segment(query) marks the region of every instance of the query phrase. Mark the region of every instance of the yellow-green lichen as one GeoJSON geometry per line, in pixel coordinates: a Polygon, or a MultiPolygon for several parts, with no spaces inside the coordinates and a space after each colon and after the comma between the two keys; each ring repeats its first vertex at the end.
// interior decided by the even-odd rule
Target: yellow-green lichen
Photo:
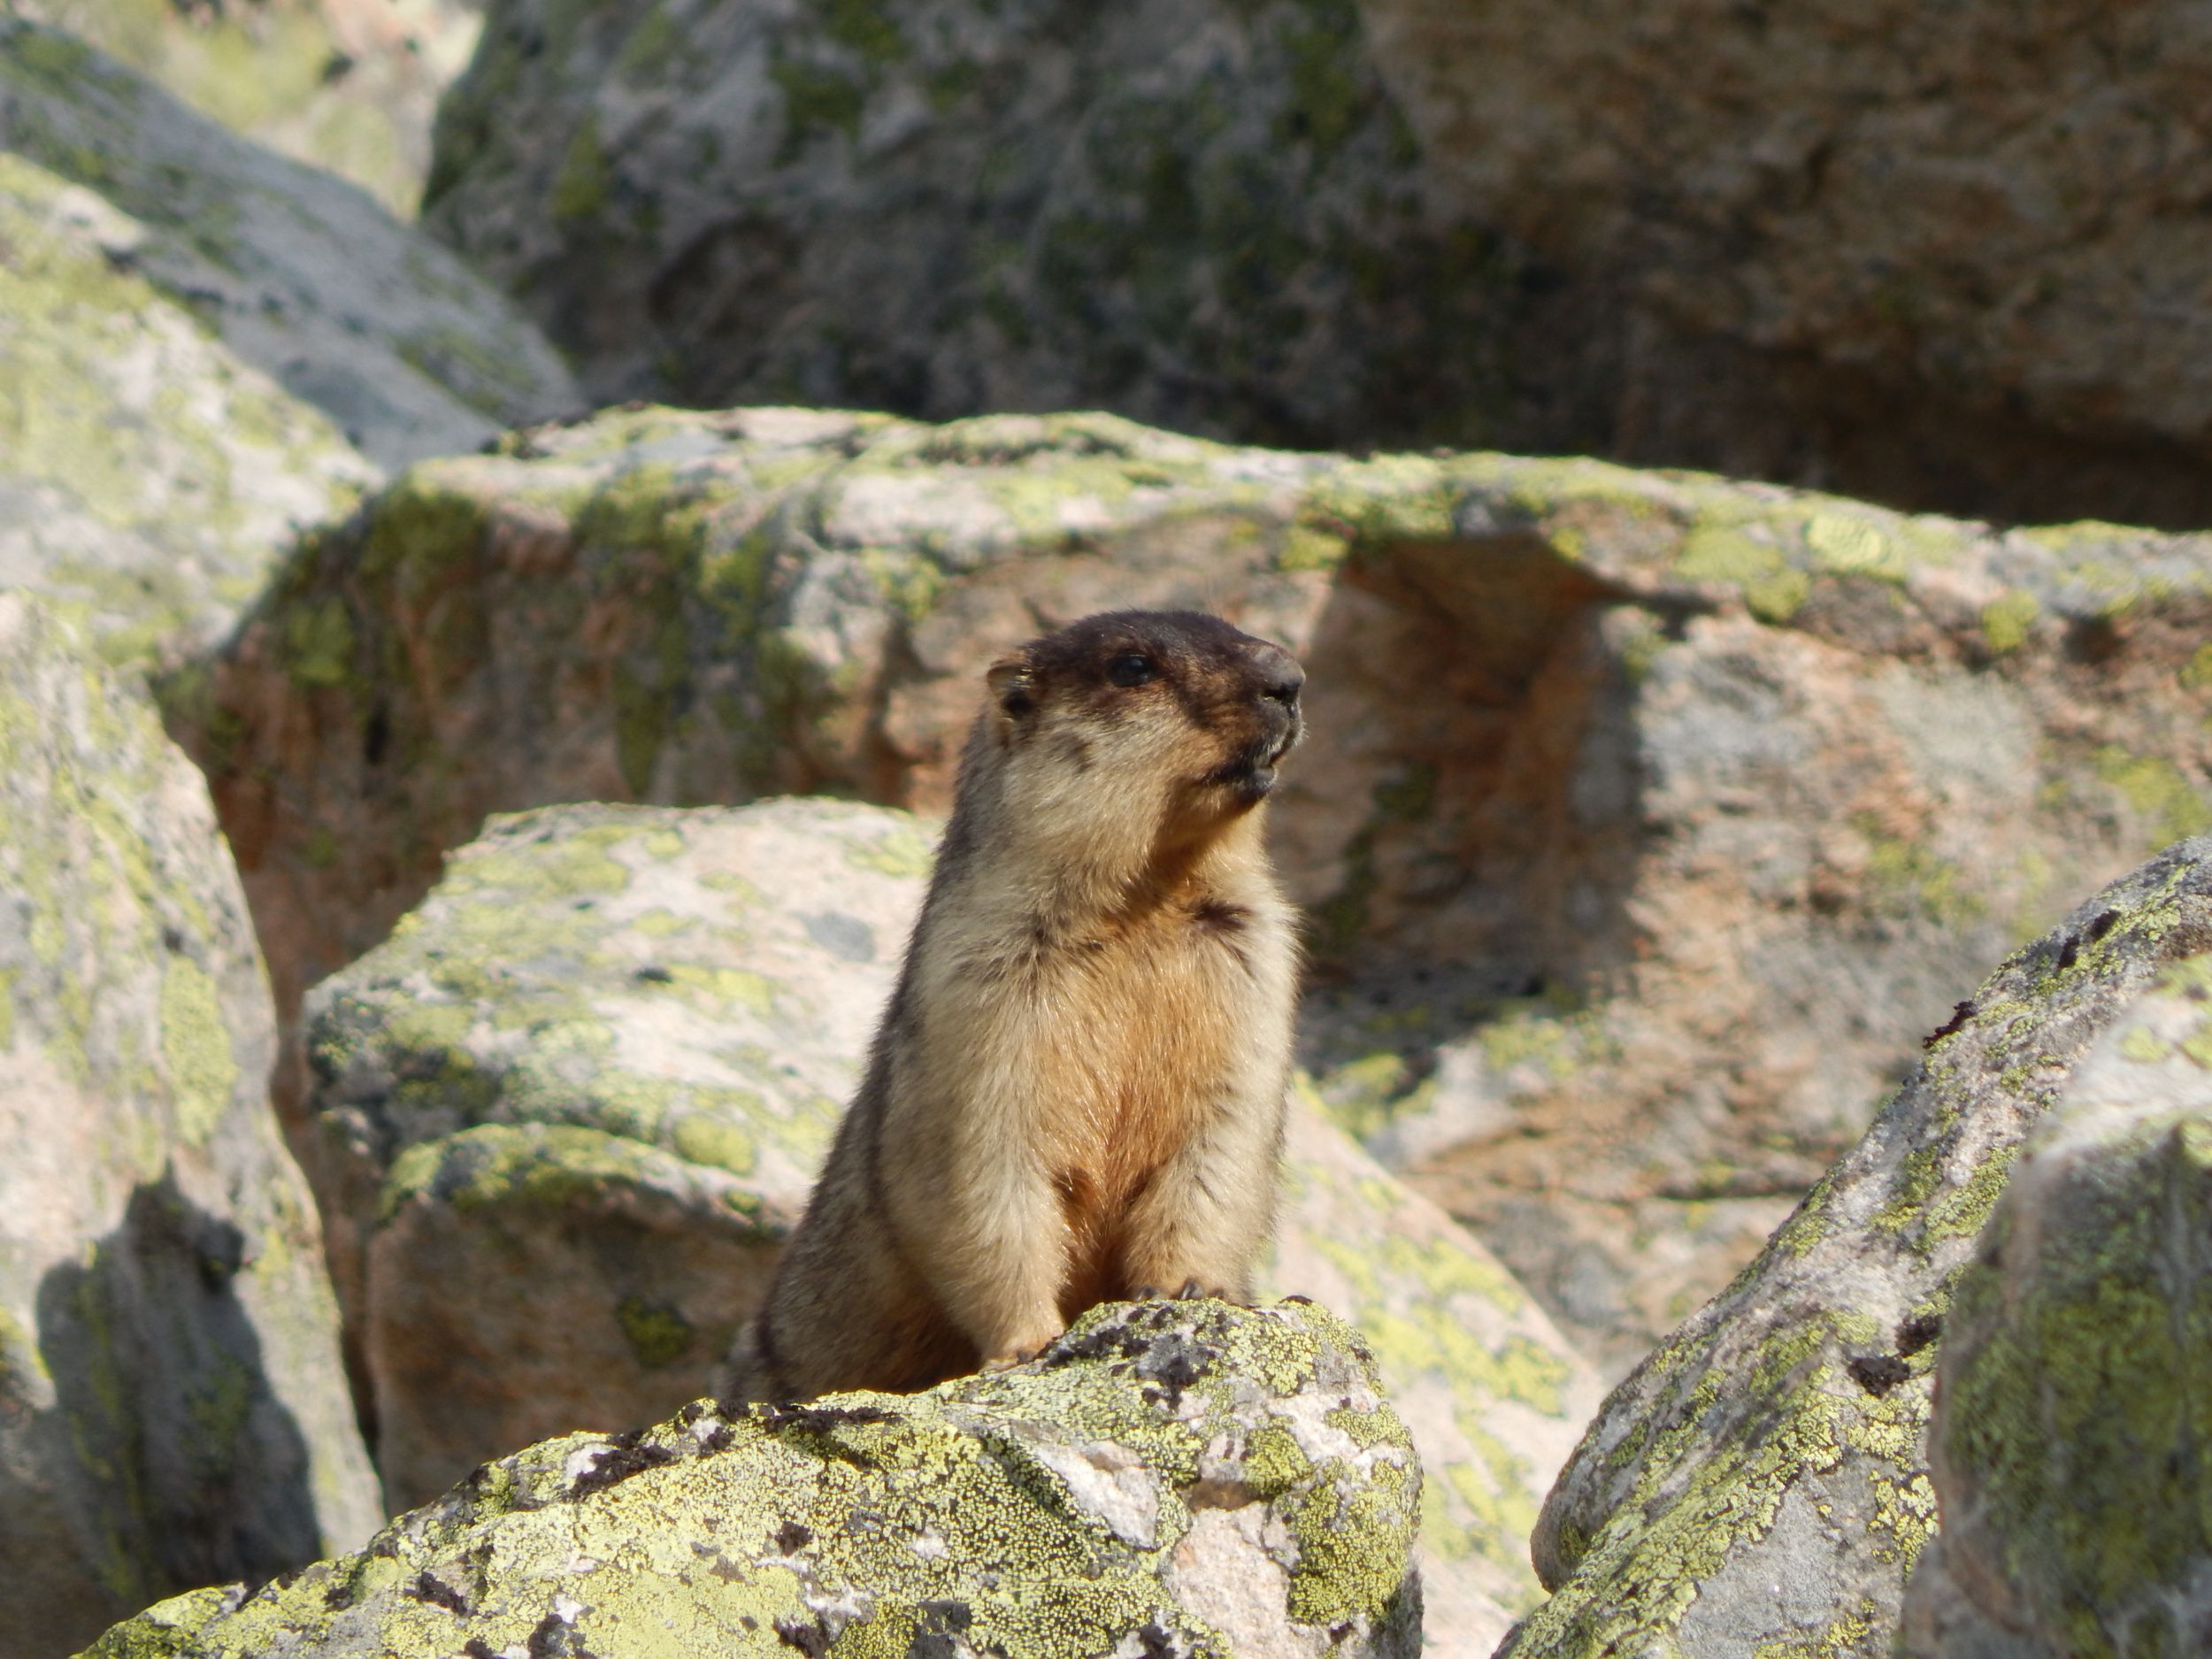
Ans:
{"type": "MultiPolygon", "coordinates": [[[[803,1633],[811,1650],[844,1658],[903,1655],[933,1632],[956,1632],[982,1650],[1075,1659],[1142,1630],[1193,1655],[1229,1659],[1202,1608],[1178,1608],[1165,1576],[1194,1516],[1175,1496],[1194,1486],[1209,1448],[1250,1446],[1254,1454],[1220,1471],[1280,1515],[1293,1547],[1285,1613],[1325,1623],[1398,1616],[1420,1477],[1403,1431],[1377,1402],[1352,1454],[1316,1458],[1265,1401],[1268,1394],[1305,1393],[1364,1388],[1356,1337],[1317,1308],[1243,1312],[1198,1303],[1098,1310],[1069,1332],[1064,1356],[1003,1378],[968,1379],[922,1395],[834,1394],[805,1409],[725,1417],[703,1406],[623,1444],[580,1434],[547,1442],[481,1470],[449,1500],[387,1530],[366,1551],[279,1581],[232,1610],[200,1605],[159,1610],[194,1656],[305,1644],[372,1624],[385,1651],[453,1647],[456,1614],[424,1585],[518,1587],[471,1597],[466,1634],[495,1652],[542,1639],[549,1581],[564,1586],[574,1644],[596,1651],[770,1653],[803,1633]],[[1164,1501],[1150,1541],[1133,1542],[1079,1501],[1034,1448],[1038,1434],[1130,1447],[1164,1501]],[[1176,1384],[1181,1409],[1144,1374],[1156,1334],[1198,1363],[1176,1384]],[[1104,1358],[1078,1358],[1093,1339],[1108,1344],[1104,1358]],[[830,1603],[850,1610],[829,1620],[812,1610],[830,1603]]],[[[150,1614],[108,1636],[99,1659],[129,1659],[157,1620],[150,1614]]]]}
{"type": "Polygon", "coordinates": [[[2118,790],[2134,813],[2149,825],[2158,845],[2212,831],[2212,805],[2171,760],[2162,757],[2136,755],[2116,745],[2107,745],[2097,749],[2092,760],[2098,777],[2118,790]]]}
{"type": "Polygon", "coordinates": [[[2000,655],[2014,651],[2026,642],[2040,613],[2040,605],[2033,594],[2016,588],[1985,606],[1980,616],[1983,635],[1991,651],[2000,655]]]}
{"type": "Polygon", "coordinates": [[[224,1018],[219,990],[209,972],[185,956],[172,956],[163,973],[159,998],[161,1047],[180,1140],[187,1147],[205,1145],[228,1107],[239,1074],[231,1035],[224,1018]]]}

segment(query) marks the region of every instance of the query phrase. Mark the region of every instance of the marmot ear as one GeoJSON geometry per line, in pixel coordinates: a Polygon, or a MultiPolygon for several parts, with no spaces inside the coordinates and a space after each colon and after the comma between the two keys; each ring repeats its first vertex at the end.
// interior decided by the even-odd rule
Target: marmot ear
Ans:
{"type": "Polygon", "coordinates": [[[987,681],[995,707],[1007,718],[1018,722],[1036,711],[1033,666],[1024,656],[1015,654],[995,662],[987,672],[987,681]]]}

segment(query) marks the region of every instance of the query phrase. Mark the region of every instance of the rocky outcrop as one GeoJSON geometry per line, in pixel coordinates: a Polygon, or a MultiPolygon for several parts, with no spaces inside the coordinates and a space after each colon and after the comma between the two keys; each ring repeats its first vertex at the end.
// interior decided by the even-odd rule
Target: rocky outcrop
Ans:
{"type": "Polygon", "coordinates": [[[297,526],[344,511],[378,475],[328,420],[211,339],[189,309],[150,285],[128,262],[144,227],[99,196],[16,155],[0,153],[0,380],[22,393],[0,406],[0,588],[34,590],[72,618],[111,662],[138,664],[212,642],[256,595],[297,526]]]}
{"type": "MultiPolygon", "coordinates": [[[[2175,1211],[2129,1201],[2083,1164],[2077,1202],[2113,1205],[2105,1231],[2054,1236],[2053,1272],[1966,1270],[2029,1134],[2066,1094],[2099,1102],[2118,1087],[2111,1062],[2082,1057],[2107,1033],[2139,1066],[2180,1026],[2130,1035],[2122,1014],[2170,965],[2212,950],[2212,838],[2185,841],[2089,901],[2051,933],[2015,956],[1928,1041],[1926,1056],[1860,1144],[1833,1169],[1737,1283],[1683,1325],[1609,1399],[1548,1501],[1534,1541],[1538,1569],[1555,1593],[1500,1653],[1521,1659],[1601,1651],[1890,1653],[1906,1576],[1935,1529],[1927,1438],[1932,1373],[1942,1356],[1948,1461],[1987,1477],[1952,1563],[1990,1567],[2047,1609],[2077,1590],[2039,1573],[2116,1557],[2104,1541],[2065,1563],[2006,1553],[2026,1535],[1991,1535],[2032,1508],[2038,1460],[2131,1440],[2131,1386],[2095,1356],[2127,1354],[2124,1368],[2173,1366],[2165,1302],[2110,1272],[2105,1251],[2164,1236],[2175,1211]],[[2067,1297],[2110,1298],[2109,1317],[2161,1333],[2140,1352],[2126,1346],[2138,1326],[2065,1323],[2091,1305],[2067,1297]],[[2062,1350],[2031,1356],[2021,1340],[2038,1308],[2047,1308],[2062,1350]],[[2085,1402],[2066,1421],[2039,1415],[2039,1389],[2085,1402]]],[[[2024,1222],[2041,1192],[2070,1188],[2075,1115],[2062,1110],[1990,1248],[2008,1261],[2040,1248],[2024,1222]]],[[[2175,1101],[2153,1098],[2078,1119],[2090,1143],[2138,1110],[2144,1126],[2175,1101]]],[[[2068,1479],[2109,1479],[2118,1509],[2163,1502],[2112,1465],[2068,1479]]],[[[2147,1425],[2177,1403],[2151,1381],[2147,1425]]],[[[2079,1517],[2064,1505],[2033,1524],[2066,1530],[2079,1517]]],[[[1994,1610],[1990,1581],[1971,1574],[1976,1599],[1994,1610]]]]}
{"type": "Polygon", "coordinates": [[[253,4],[180,5],[171,0],[10,0],[10,11],[65,28],[154,81],[203,113],[286,156],[358,184],[396,218],[412,217],[428,165],[431,124],[439,94],[466,63],[481,24],[478,0],[254,0],[253,4]]]}
{"type": "Polygon", "coordinates": [[[1901,1653],[1926,1659],[2004,1654],[2032,1659],[2114,1659],[2129,1654],[2202,1651],[2212,1623],[2212,1530],[2206,1510],[2200,1426],[2212,1417],[2212,955],[2177,963],[2106,1033],[2024,1148],[1970,1265],[1961,1274],[1947,1320],[1932,1441],[1941,1532],[1921,1559],[1907,1596],[1901,1653]]]}
{"type": "Polygon", "coordinates": [[[2212,139],[2196,117],[2212,87],[2212,42],[2185,0],[2111,7],[2084,0],[2043,6],[1721,5],[1698,0],[1561,7],[1540,1],[1358,0],[1377,57],[1421,142],[1425,177],[1443,212],[1531,247],[1606,325],[1565,349],[1597,365],[1606,417],[1595,442],[1619,457],[1802,480],[1916,506],[2028,520],[2091,517],[2193,526],[2212,521],[2212,485],[2200,460],[2212,435],[2212,226],[2197,206],[2212,139]]]}
{"type": "MultiPolygon", "coordinates": [[[[326,417],[378,468],[475,447],[504,426],[575,411],[579,401],[559,357],[517,311],[445,249],[402,227],[354,187],[256,146],[187,108],[166,92],[65,34],[26,20],[0,21],[0,150],[101,196],[113,213],[86,217],[103,258],[123,273],[142,277],[202,334],[326,417]]],[[[73,401],[35,380],[35,412],[73,401]]],[[[193,402],[189,386],[175,388],[170,401],[193,402]]]]}
{"type": "Polygon", "coordinates": [[[561,363],[526,321],[445,250],[401,227],[349,187],[235,138],[68,35],[25,21],[0,19],[0,380],[13,391],[0,405],[0,587],[35,591],[81,626],[111,663],[174,662],[220,637],[254,598],[299,528],[344,516],[388,465],[479,442],[512,420],[567,411],[575,396],[561,363]]]}
{"type": "Polygon", "coordinates": [[[2003,6],[1730,8],[1699,0],[1561,8],[1536,0],[1309,0],[1087,7],[630,0],[589,7],[498,0],[475,62],[443,104],[427,216],[578,356],[595,396],[856,405],[929,418],[1084,406],[1236,441],[1304,447],[1488,445],[1719,470],[2015,523],[2099,518],[2188,526],[2212,522],[2211,442],[2212,235],[2197,207],[2212,54],[2184,0],[2112,8],[2071,0],[2023,19],[2003,6]]]}
{"type": "MultiPolygon", "coordinates": [[[[584,807],[534,812],[496,822],[388,942],[315,991],[309,1002],[313,1158],[388,1494],[396,1506],[423,1501],[501,1448],[582,1425],[613,1429],[656,1418],[704,1389],[738,1325],[758,1303],[890,989],[932,853],[926,828],[902,812],[795,799],[730,810],[584,807]]],[[[1494,1259],[1307,1108],[1297,1113],[1286,1161],[1286,1200],[1266,1292],[1313,1295],[1367,1333],[1385,1380],[1436,1477],[1423,1498],[1423,1561],[1447,1652],[1485,1655],[1535,1594],[1525,1552],[1539,1496],[1597,1401],[1596,1378],[1494,1259]]]]}
{"type": "Polygon", "coordinates": [[[0,594],[0,1605],[9,1652],[30,1658],[71,1651],[112,1620],[160,1596],[231,1578],[264,1578],[365,1538],[380,1514],[339,1365],[337,1331],[311,1202],[269,1118],[266,1078],[275,1043],[267,991],[241,892],[197,776],[165,740],[145,695],[104,675],[65,625],[19,595],[0,594]]]}
{"type": "Polygon", "coordinates": [[[971,0],[932,7],[820,0],[767,8],[737,0],[629,0],[580,8],[544,0],[499,0],[489,8],[477,58],[442,105],[425,221],[509,289],[576,358],[593,398],[857,406],[936,419],[997,411],[1098,407],[1181,429],[1294,447],[1454,442],[1561,449],[1574,384],[1557,372],[1560,325],[1537,277],[1493,237],[1432,229],[1417,147],[1373,66],[1352,0],[1151,0],[1102,8],[1070,0],[1008,8],[971,0]]]}
{"type": "Polygon", "coordinates": [[[358,1555],[326,1563],[252,1596],[215,1589],[171,1601],[108,1633],[85,1659],[196,1659],[278,1650],[306,1659],[442,1659],[457,1652],[570,1654],[639,1659],[668,1652],[843,1655],[895,1653],[1138,1654],[1410,1659],[1420,1651],[1420,1593],[1409,1560],[1422,1473],[1355,1333],[1317,1307],[1288,1303],[1249,1311],[1200,1302],[1106,1305],[1027,1367],[910,1395],[841,1394],[809,1406],[718,1409],[703,1401],[647,1432],[565,1435],[483,1467],[437,1502],[399,1518],[358,1555]]]}
{"type": "Polygon", "coordinates": [[[1298,650],[1310,672],[1311,733],[1270,826],[1279,862],[1309,913],[1320,981],[1305,1015],[1309,1061],[1333,1113],[1479,1232],[1554,1312],[1619,1370],[1728,1280],[1870,1118],[1923,1031],[2060,905],[2212,820],[2200,733],[2212,703],[2212,541],[2090,526],[2005,533],[1756,485],[1487,455],[1353,457],[1225,448],[1100,416],[997,417],[938,426],[824,412],[637,411],[517,434],[498,453],[427,463],[299,553],[230,649],[172,695],[239,854],[280,999],[374,944],[490,813],[580,798],[707,803],[819,789],[941,810],[981,667],[1039,627],[1118,603],[1205,604],[1298,650]]]}

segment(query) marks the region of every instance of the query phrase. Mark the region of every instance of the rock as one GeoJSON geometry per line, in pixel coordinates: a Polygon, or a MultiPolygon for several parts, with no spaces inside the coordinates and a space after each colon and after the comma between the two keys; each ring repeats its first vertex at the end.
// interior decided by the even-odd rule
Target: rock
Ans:
{"type": "Polygon", "coordinates": [[[108,1633],[84,1659],[134,1659],[151,1650],[180,1659],[277,1651],[310,1659],[534,1651],[622,1659],[683,1652],[1121,1654],[1411,1657],[1420,1650],[1420,1588],[1409,1562],[1421,1471],[1355,1332],[1318,1308],[1287,1303],[1248,1311],[1202,1302],[1105,1305],[1019,1371],[953,1381],[921,1395],[839,1394],[813,1406],[720,1409],[703,1401],[646,1432],[565,1435],[483,1467],[442,1499],[398,1519],[363,1551],[242,1600],[242,1587],[180,1597],[108,1633]]]}
{"type": "Polygon", "coordinates": [[[0,594],[0,1629],[26,1657],[70,1652],[112,1620],[157,1598],[230,1578],[264,1578],[364,1539],[380,1514],[345,1389],[313,1207],[270,1118],[266,1079],[275,1041],[268,993],[239,887],[198,777],[165,740],[145,694],[104,674],[66,626],[20,595],[0,594]]]}
{"type": "Polygon", "coordinates": [[[1619,458],[1796,480],[1912,505],[2021,521],[2093,517],[2197,526],[2212,518],[2212,487],[2200,461],[2212,428],[2212,223],[2185,204],[2212,162],[2212,135],[2195,119],[2212,78],[2212,36],[2188,0],[2158,0],[2119,11],[2078,0],[2024,13],[2001,4],[1724,6],[1696,0],[1561,7],[1540,1],[1359,0],[1374,54],[1419,138],[1440,217],[1526,246],[1594,321],[1582,336],[1563,340],[1560,373],[1593,375],[1602,443],[1619,458]]]}
{"type": "Polygon", "coordinates": [[[171,0],[12,0],[12,11],[66,30],[157,82],[203,113],[296,161],[328,170],[362,188],[396,218],[413,216],[429,160],[431,124],[439,94],[466,64],[482,22],[477,0],[255,0],[250,5],[178,5],[171,0]]]}
{"type": "Polygon", "coordinates": [[[1555,372],[1561,325],[1537,275],[1495,238],[1432,227],[1417,150],[1371,60],[1352,0],[1148,0],[1124,6],[826,4],[764,7],[738,0],[632,0],[583,8],[549,0],[495,0],[475,60],[442,104],[425,222],[505,287],[575,358],[595,402],[644,397],[701,406],[790,402],[941,417],[1094,406],[1176,428],[1293,447],[1479,442],[1560,449],[1578,388],[1555,372]]]}
{"type": "Polygon", "coordinates": [[[995,417],[936,426],[824,412],[636,411],[515,435],[500,453],[426,463],[300,552],[234,644],[170,694],[177,724],[210,773],[272,961],[280,1003],[376,942],[491,813],[580,798],[704,803],[825,789],[941,811],[981,668],[1011,641],[1110,604],[1204,604],[1299,651],[1310,671],[1310,733],[1271,826],[1279,863],[1312,919],[1307,1060],[1338,1118],[1465,1221],[1616,1374],[1732,1277],[1867,1121],[1924,1033],[1969,984],[2084,893],[2212,819],[2201,733],[2212,695],[2212,541],[2092,526],[2001,532],[1762,486],[1495,455],[1351,457],[1225,448],[1094,415],[995,417]]]}
{"type": "MultiPolygon", "coordinates": [[[[1998,1381],[2033,1362],[1998,1355],[1992,1306],[2021,1290],[1966,1271],[2024,1140],[2070,1087],[2097,1096],[2112,1068],[2082,1057],[2168,965],[2212,950],[2212,837],[2177,845],[2084,904],[2054,932],[2014,956],[1929,1040],[1925,1056],[1859,1145],[1839,1162],[1733,1286],[1684,1325],[1608,1401],[1548,1501],[1534,1540],[1537,1568],[1555,1594],[1501,1651],[1501,1659],[1613,1652],[1746,1653],[1756,1649],[1887,1655],[1906,1577],[1934,1528],[1926,1441],[1932,1371],[1977,1378],[1995,1416],[1961,1404],[1968,1445],[2031,1410],[1998,1381]],[[1967,1346],[1953,1371],[1953,1340],[1967,1346]]],[[[2102,1415],[2111,1383],[2099,1371],[2084,1386],[2102,1415]]],[[[2083,1235],[2079,1260],[2098,1259],[2106,1239],[2083,1235]]]]}
{"type": "Polygon", "coordinates": [[[190,308],[158,290],[131,267],[129,252],[146,228],[99,196],[15,155],[0,153],[0,382],[33,394],[0,403],[0,588],[35,590],[79,624],[111,663],[167,660],[219,638],[260,588],[298,526],[346,511],[378,473],[324,418],[211,338],[190,308]]]}
{"type": "Polygon", "coordinates": [[[1931,1659],[1990,1654],[2098,1659],[2138,1653],[2202,1651],[2212,1631],[2212,1548],[2197,1427],[2212,1417],[2212,955],[2177,963],[2101,1038],[2031,1138],[1955,1292],[1946,1325],[1931,1445],[1942,1531],[1922,1558],[1907,1593],[1902,1653],[1931,1659]]]}
{"type": "Polygon", "coordinates": [[[237,137],[91,48],[60,32],[19,19],[0,23],[0,149],[103,197],[113,214],[83,216],[104,259],[147,282],[234,356],[326,416],[380,469],[478,446],[504,426],[574,411],[580,402],[559,357],[519,313],[446,250],[399,225],[357,188],[237,137]]]}
{"type": "MultiPolygon", "coordinates": [[[[890,990],[931,856],[930,827],[900,812],[826,801],[783,800],[733,810],[553,808],[496,821],[388,942],[315,990],[308,1002],[314,1165],[394,1506],[423,1501],[501,1447],[580,1425],[615,1429],[653,1419],[703,1389],[742,1318],[757,1304],[890,990]]],[[[1598,1398],[1594,1375],[1490,1256],[1308,1110],[1294,1116],[1279,1244],[1265,1288],[1316,1296],[1370,1333],[1382,1373],[1436,1476],[1422,1494],[1424,1570],[1448,1653],[1485,1655],[1535,1594],[1525,1549],[1540,1494],[1598,1398]]]]}

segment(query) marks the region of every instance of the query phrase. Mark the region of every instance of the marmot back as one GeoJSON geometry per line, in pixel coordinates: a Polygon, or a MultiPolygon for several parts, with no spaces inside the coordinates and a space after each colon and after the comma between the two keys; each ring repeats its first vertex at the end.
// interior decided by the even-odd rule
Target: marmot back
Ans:
{"type": "Polygon", "coordinates": [[[1190,1289],[1245,1301],[1251,1261],[1271,1226],[1292,1042],[1297,962],[1294,913],[1277,888],[1262,846],[1263,803],[1300,730],[1301,669],[1287,653],[1206,614],[1129,611],[1091,617],[1030,643],[989,669],[987,698],[970,733],[936,868],[867,1068],[766,1302],[732,1352],[725,1393],[741,1399],[794,1400],[850,1387],[910,1391],[974,1369],[1026,1359],[1097,1301],[1190,1289]]]}

